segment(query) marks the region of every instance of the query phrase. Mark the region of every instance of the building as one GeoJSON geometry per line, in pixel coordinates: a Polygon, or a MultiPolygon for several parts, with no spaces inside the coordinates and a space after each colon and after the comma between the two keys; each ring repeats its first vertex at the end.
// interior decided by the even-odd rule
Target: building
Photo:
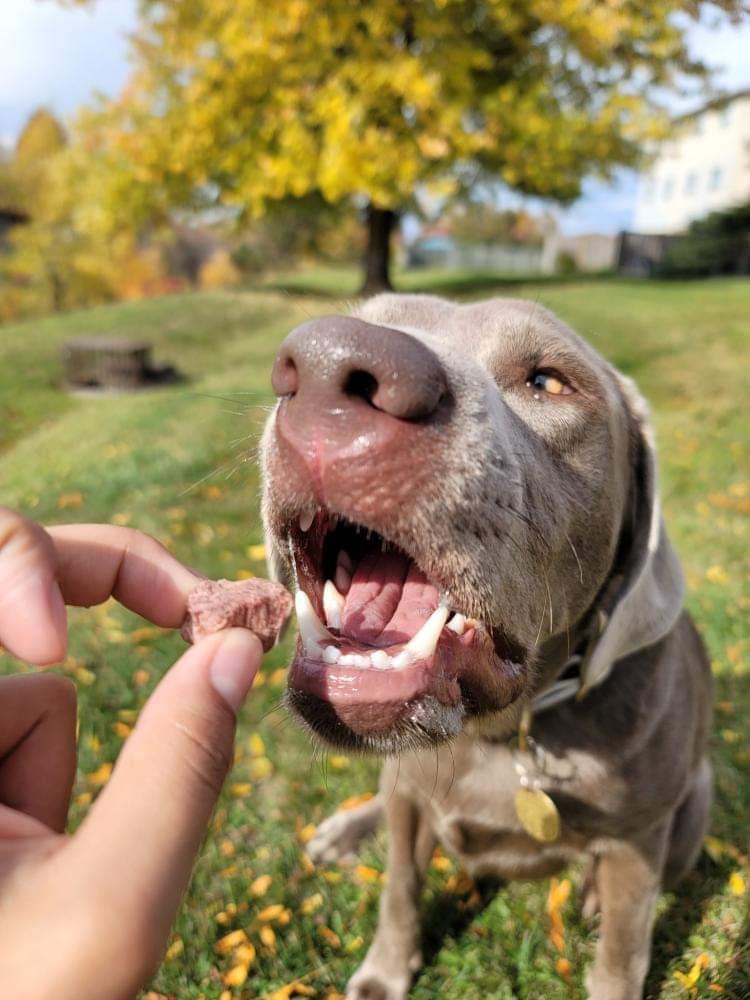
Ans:
{"type": "Polygon", "coordinates": [[[750,201],[750,88],[718,99],[691,113],[676,120],[673,138],[663,146],[649,170],[641,176],[637,192],[633,229],[638,234],[669,234],[683,232],[694,219],[750,201]]]}

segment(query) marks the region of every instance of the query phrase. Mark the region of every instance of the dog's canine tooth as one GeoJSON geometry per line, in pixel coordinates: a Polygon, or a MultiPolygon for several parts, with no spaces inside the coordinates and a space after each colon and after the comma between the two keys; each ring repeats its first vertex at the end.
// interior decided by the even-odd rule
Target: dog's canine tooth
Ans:
{"type": "Polygon", "coordinates": [[[301,514],[299,520],[299,526],[301,531],[305,533],[310,529],[315,517],[315,510],[312,509],[301,514]]]}
{"type": "Polygon", "coordinates": [[[464,615],[456,612],[447,624],[447,628],[453,631],[458,635],[462,635],[465,630],[466,626],[466,619],[464,615]]]}
{"type": "Polygon", "coordinates": [[[436,609],[421,628],[408,643],[404,651],[409,653],[413,660],[427,659],[434,653],[440,634],[448,618],[449,612],[448,607],[442,606],[436,609]]]}
{"type": "Polygon", "coordinates": [[[341,626],[341,618],[345,602],[345,598],[337,589],[335,584],[331,579],[325,582],[323,593],[323,603],[327,627],[340,630],[341,626]]]}
{"type": "Polygon", "coordinates": [[[323,647],[334,642],[333,637],[320,621],[310,600],[306,593],[302,589],[296,591],[295,600],[295,606],[298,622],[299,631],[304,649],[310,655],[321,657],[323,653],[323,647]]]}

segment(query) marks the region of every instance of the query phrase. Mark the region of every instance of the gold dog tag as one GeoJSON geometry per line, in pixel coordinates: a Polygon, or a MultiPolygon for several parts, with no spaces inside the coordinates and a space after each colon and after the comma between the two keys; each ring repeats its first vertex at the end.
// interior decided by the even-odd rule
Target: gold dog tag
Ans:
{"type": "Polygon", "coordinates": [[[543,790],[526,788],[522,787],[515,794],[515,807],[518,819],[526,832],[537,841],[544,843],[554,842],[560,835],[560,817],[556,806],[552,800],[543,790]]]}

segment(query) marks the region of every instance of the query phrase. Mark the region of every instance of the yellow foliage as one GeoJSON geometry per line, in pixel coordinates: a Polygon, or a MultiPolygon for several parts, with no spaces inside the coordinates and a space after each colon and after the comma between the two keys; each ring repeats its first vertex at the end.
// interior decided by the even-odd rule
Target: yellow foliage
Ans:
{"type": "MultiPolygon", "coordinates": [[[[676,71],[695,72],[688,59],[685,24],[676,25],[674,14],[687,8],[680,0],[669,0],[653,6],[647,19],[638,7],[585,0],[529,0],[524,4],[481,4],[481,21],[472,0],[432,5],[405,5],[388,0],[333,9],[310,0],[285,4],[284,14],[261,0],[238,0],[231,4],[160,4],[158,18],[145,9],[139,60],[125,93],[100,125],[100,138],[128,164],[138,188],[183,201],[209,180],[226,206],[261,215],[269,203],[320,191],[333,203],[357,194],[382,207],[399,207],[412,196],[416,186],[450,176],[455,164],[475,160],[514,185],[541,195],[571,197],[584,174],[616,162],[633,162],[642,140],[664,133],[667,118],[647,102],[648,80],[668,83],[676,71]],[[562,46],[570,55],[565,86],[554,87],[560,76],[555,61],[562,46]],[[641,79],[638,95],[619,89],[619,79],[641,79]],[[574,65],[580,74],[574,100],[570,99],[574,65]],[[584,82],[598,72],[596,89],[584,82]],[[523,72],[508,72],[507,65],[523,66],[523,72]],[[505,56],[497,60],[499,39],[505,56]]],[[[219,288],[229,279],[225,260],[219,268],[219,288]]],[[[728,0],[727,6],[738,11],[741,0],[728,0]]],[[[132,201],[134,192],[119,192],[132,201]]]]}

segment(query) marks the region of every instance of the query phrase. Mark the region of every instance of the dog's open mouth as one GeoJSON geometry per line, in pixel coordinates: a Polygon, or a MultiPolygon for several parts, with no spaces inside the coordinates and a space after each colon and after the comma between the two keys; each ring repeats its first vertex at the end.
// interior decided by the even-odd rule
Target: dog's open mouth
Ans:
{"type": "Polygon", "coordinates": [[[289,681],[290,701],[316,730],[334,743],[384,750],[383,736],[405,726],[418,742],[433,742],[456,734],[465,713],[476,714],[501,709],[516,697],[522,683],[524,653],[501,630],[487,626],[452,604],[447,591],[431,580],[410,554],[379,533],[321,510],[300,516],[287,531],[299,587],[296,597],[299,637],[289,681]]]}

